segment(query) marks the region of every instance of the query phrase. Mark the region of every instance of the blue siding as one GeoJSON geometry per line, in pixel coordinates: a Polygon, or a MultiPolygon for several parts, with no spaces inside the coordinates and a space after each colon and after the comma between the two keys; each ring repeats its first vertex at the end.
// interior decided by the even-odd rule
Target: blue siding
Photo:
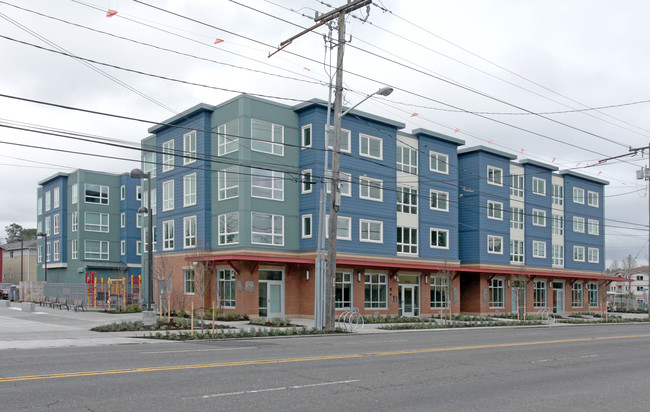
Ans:
{"type": "Polygon", "coordinates": [[[530,164],[525,164],[524,169],[525,207],[525,231],[526,235],[525,248],[525,260],[526,266],[552,268],[552,180],[551,178],[552,174],[550,170],[530,164]],[[533,248],[533,241],[542,241],[546,243],[546,258],[533,258],[532,254],[533,248]],[[542,210],[546,213],[546,225],[543,227],[533,225],[533,209],[542,210]],[[533,193],[533,178],[539,178],[544,180],[546,191],[544,196],[533,193]]]}

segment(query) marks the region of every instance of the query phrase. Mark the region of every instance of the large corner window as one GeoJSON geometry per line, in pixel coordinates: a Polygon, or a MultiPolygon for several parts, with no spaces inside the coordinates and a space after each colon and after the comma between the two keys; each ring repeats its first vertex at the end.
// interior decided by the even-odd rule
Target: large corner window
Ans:
{"type": "Polygon", "coordinates": [[[104,185],[85,183],[85,203],[99,204],[104,205],[109,205],[109,187],[104,185]]]}
{"type": "Polygon", "coordinates": [[[284,156],[284,126],[256,119],[251,119],[251,150],[280,156],[284,156]]]}

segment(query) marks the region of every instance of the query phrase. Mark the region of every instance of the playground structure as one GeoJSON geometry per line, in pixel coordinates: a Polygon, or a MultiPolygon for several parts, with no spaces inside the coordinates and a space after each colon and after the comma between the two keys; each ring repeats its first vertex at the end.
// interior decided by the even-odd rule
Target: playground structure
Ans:
{"type": "Polygon", "coordinates": [[[107,278],[106,282],[103,278],[97,276],[97,272],[86,272],[85,277],[87,307],[92,308],[104,308],[108,309],[115,308],[125,308],[130,305],[135,304],[140,304],[141,300],[141,276],[130,276],[130,279],[126,277],[118,278],[107,278]]]}

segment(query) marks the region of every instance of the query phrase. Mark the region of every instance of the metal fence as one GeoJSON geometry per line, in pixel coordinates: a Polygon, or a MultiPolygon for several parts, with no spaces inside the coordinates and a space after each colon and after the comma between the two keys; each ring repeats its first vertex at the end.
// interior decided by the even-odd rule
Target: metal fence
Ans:
{"type": "MultiPolygon", "coordinates": [[[[90,283],[47,283],[43,285],[43,297],[67,298],[69,302],[76,300],[82,301],[84,306],[88,308],[103,308],[110,309],[120,307],[124,308],[129,305],[136,304],[140,304],[141,300],[140,287],[139,283],[134,283],[128,282],[124,279],[115,279],[110,282],[90,283]]],[[[32,300],[38,298],[32,295],[32,300]]]]}

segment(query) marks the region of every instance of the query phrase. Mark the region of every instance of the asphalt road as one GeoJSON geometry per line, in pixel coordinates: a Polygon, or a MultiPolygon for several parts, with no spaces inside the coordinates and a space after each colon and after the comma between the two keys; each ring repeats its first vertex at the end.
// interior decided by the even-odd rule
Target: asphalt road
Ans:
{"type": "Polygon", "coordinates": [[[184,343],[171,342],[157,345],[122,345],[80,348],[64,348],[3,351],[0,384],[0,410],[81,410],[104,411],[127,410],[262,410],[266,411],[319,410],[391,411],[486,410],[514,411],[529,410],[647,410],[650,403],[650,325],[606,325],[602,326],[452,330],[377,334],[184,343]]]}

